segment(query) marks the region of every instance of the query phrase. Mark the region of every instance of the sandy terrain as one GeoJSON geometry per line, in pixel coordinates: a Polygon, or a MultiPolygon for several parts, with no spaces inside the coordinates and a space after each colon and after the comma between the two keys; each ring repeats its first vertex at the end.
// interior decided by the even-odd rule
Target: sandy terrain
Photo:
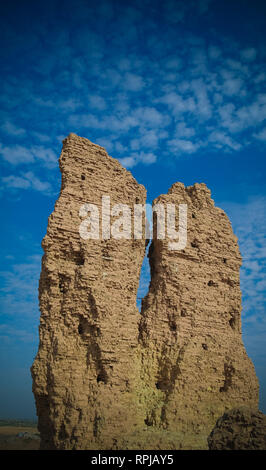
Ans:
{"type": "Polygon", "coordinates": [[[38,432],[37,427],[21,426],[0,426],[0,450],[39,450],[39,440],[36,435],[38,432]],[[27,433],[23,435],[19,436],[17,435],[21,433],[27,433]]]}

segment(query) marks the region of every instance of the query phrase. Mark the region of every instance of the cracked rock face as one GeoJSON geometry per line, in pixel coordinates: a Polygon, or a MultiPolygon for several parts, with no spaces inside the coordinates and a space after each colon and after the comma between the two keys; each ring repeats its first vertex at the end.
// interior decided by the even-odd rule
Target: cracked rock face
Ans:
{"type": "MultiPolygon", "coordinates": [[[[147,192],[118,161],[108,156],[104,149],[71,133],[64,142],[60,160],[62,179],[61,193],[48,223],[47,233],[43,241],[44,253],[39,288],[39,297],[41,314],[39,350],[32,367],[33,387],[38,415],[42,449],[150,449],[207,448],[207,438],[217,419],[227,410],[243,404],[256,408],[258,404],[258,384],[253,366],[246,353],[241,336],[241,294],[239,284],[240,252],[228,218],[221,209],[216,208],[205,185],[200,183],[186,189],[182,183],[173,184],[167,195],[161,195],[156,201],[165,206],[170,203],[187,205],[188,238],[186,248],[178,251],[169,250],[168,239],[153,239],[149,251],[151,270],[151,282],[149,292],[143,300],[141,315],[135,307],[140,271],[145,252],[145,239],[83,239],[79,232],[81,208],[84,204],[94,204],[101,212],[102,196],[110,196],[111,205],[125,203],[132,209],[135,204],[145,204],[147,192]]],[[[106,215],[100,221],[100,231],[105,227],[106,215]]]]}

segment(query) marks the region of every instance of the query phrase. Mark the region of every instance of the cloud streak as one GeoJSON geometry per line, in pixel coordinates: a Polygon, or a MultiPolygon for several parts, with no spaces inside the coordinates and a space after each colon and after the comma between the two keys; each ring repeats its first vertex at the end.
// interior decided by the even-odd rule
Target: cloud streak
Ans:
{"type": "Polygon", "coordinates": [[[20,190],[31,189],[42,193],[49,196],[53,194],[52,185],[47,181],[42,181],[37,177],[35,176],[33,172],[29,171],[30,172],[21,173],[20,177],[16,175],[11,175],[1,178],[2,186],[1,190],[11,190],[9,189],[20,190]]]}
{"type": "MultiPolygon", "coordinates": [[[[162,6],[160,19],[151,9],[150,19],[144,21],[143,10],[138,1],[134,7],[121,7],[119,18],[114,3],[103,2],[104,7],[87,6],[83,1],[78,12],[70,21],[80,23],[78,30],[74,29],[71,36],[64,26],[53,32],[53,42],[47,40],[47,30],[43,27],[28,36],[29,43],[46,45],[39,57],[29,58],[26,72],[17,71],[16,75],[7,75],[1,99],[3,124],[1,128],[2,140],[0,151],[3,161],[12,165],[34,165],[48,169],[54,168],[57,163],[58,136],[65,136],[72,131],[90,138],[95,141],[109,142],[109,147],[124,164],[154,164],[159,158],[144,158],[140,151],[153,154],[158,145],[174,150],[168,159],[206,151],[232,153],[241,151],[244,145],[263,146],[266,114],[265,76],[263,51],[254,45],[234,42],[229,37],[219,38],[209,32],[200,36],[182,28],[182,24],[189,18],[192,6],[202,22],[212,13],[213,1],[189,1],[188,3],[166,1],[162,6]],[[89,29],[84,19],[99,18],[89,29]],[[56,58],[51,44],[60,46],[60,54],[56,58]],[[182,40],[176,32],[177,23],[182,30],[182,40]],[[105,24],[105,35],[99,30],[98,24],[105,24]],[[142,37],[149,38],[144,48],[142,37]],[[167,34],[162,26],[167,24],[167,34]]],[[[13,46],[10,38],[9,54],[13,46]]],[[[7,35],[12,38],[12,28],[7,35]]]]}

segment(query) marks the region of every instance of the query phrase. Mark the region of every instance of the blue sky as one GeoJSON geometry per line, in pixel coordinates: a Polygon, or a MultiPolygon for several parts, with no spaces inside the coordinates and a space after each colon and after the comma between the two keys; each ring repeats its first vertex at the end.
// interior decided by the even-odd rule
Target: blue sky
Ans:
{"type": "MultiPolygon", "coordinates": [[[[216,204],[226,210],[238,237],[243,260],[241,283],[243,295],[243,338],[249,355],[254,362],[261,386],[261,409],[266,412],[265,226],[266,72],[266,5],[264,1],[226,0],[171,0],[97,1],[74,0],[37,2],[28,0],[10,1],[0,5],[1,36],[0,157],[0,191],[2,227],[0,245],[0,295],[1,307],[0,342],[1,364],[0,418],[33,418],[35,414],[29,369],[37,350],[39,317],[37,291],[42,252],[41,241],[46,231],[47,219],[52,210],[60,188],[58,161],[62,139],[72,131],[106,148],[109,154],[119,159],[148,190],[148,203],[178,180],[188,185],[203,181],[209,186],[216,204]]],[[[146,292],[149,273],[146,261],[142,272],[140,296],[146,292]]]]}

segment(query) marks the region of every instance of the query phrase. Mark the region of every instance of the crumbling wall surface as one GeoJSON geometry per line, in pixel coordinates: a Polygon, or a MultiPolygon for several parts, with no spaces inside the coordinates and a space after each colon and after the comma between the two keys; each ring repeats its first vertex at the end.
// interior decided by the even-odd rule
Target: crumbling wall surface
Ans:
{"type": "Polygon", "coordinates": [[[218,420],[208,439],[209,450],[266,450],[266,415],[256,409],[254,410],[244,406],[230,410],[221,417],[218,420]]]}
{"type": "Polygon", "coordinates": [[[229,220],[223,211],[215,206],[205,185],[200,183],[186,189],[182,183],[175,183],[166,195],[162,195],[155,201],[165,207],[172,202],[178,210],[178,204],[187,204],[187,245],[182,251],[169,250],[168,240],[154,238],[150,246],[151,282],[149,292],[143,300],[140,314],[135,306],[140,272],[145,250],[145,239],[84,239],[80,237],[80,208],[84,203],[97,205],[101,214],[102,196],[110,196],[111,205],[124,203],[133,209],[134,204],[145,204],[146,191],[118,161],[108,156],[104,149],[71,133],[64,142],[60,160],[62,179],[61,192],[48,223],[47,233],[43,241],[44,252],[39,290],[41,316],[39,349],[32,368],[33,386],[37,410],[42,449],[180,449],[207,448],[207,438],[217,419],[227,410],[243,404],[256,409],[258,402],[258,385],[253,366],[245,351],[241,336],[241,295],[239,283],[240,253],[229,220]]]}
{"type": "Polygon", "coordinates": [[[187,188],[181,183],[176,183],[170,189],[168,194],[160,196],[153,202],[162,204],[165,208],[167,204],[187,204],[187,244],[184,250],[176,251],[169,250],[168,238],[164,240],[154,239],[150,247],[149,254],[151,269],[151,286],[148,294],[143,301],[140,328],[140,342],[142,346],[142,375],[147,424],[154,427],[161,427],[170,431],[179,431],[185,433],[181,446],[189,448],[202,445],[216,420],[226,410],[242,404],[256,408],[258,404],[258,384],[253,365],[247,355],[241,338],[241,294],[239,280],[239,272],[241,261],[237,240],[232,231],[231,225],[224,211],[215,207],[208,188],[202,183],[187,188]]]}
{"type": "Polygon", "coordinates": [[[53,213],[49,218],[47,233],[43,241],[44,254],[39,288],[40,316],[40,340],[38,353],[32,367],[33,387],[38,415],[42,449],[66,449],[115,448],[117,440],[138,422],[139,410],[135,400],[135,383],[139,375],[136,353],[138,342],[138,331],[139,313],[136,307],[136,300],[140,271],[145,251],[145,240],[91,240],[85,240],[80,237],[79,228],[81,221],[79,210],[84,203],[92,203],[98,207],[101,215],[102,196],[109,195],[111,205],[123,203],[132,208],[135,203],[145,203],[146,191],[118,161],[108,156],[104,149],[72,133],[64,142],[60,160],[62,179],[61,192],[53,213]]]}

